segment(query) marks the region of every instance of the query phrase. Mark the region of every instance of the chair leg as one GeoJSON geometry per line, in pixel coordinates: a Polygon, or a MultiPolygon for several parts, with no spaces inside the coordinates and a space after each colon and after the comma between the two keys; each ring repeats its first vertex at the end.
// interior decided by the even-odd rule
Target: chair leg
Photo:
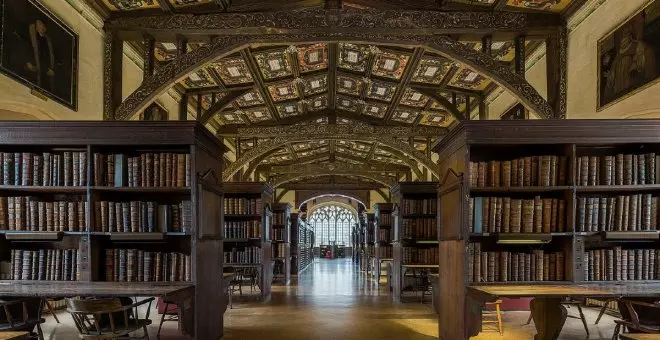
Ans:
{"type": "Polygon", "coordinates": [[[149,335],[146,324],[144,327],[143,325],[143,330],[144,334],[143,339],[149,340],[150,339],[149,335]]]}
{"type": "Polygon", "coordinates": [[[607,308],[607,302],[605,302],[599,313],[599,314],[595,322],[596,326],[598,324],[601,318],[605,312],[607,308]]]}
{"type": "Polygon", "coordinates": [[[169,304],[167,303],[166,302],[165,307],[163,314],[162,314],[158,330],[157,335],[158,336],[160,335],[161,329],[163,324],[165,320],[166,315],[168,311],[169,304]]]}
{"type": "Polygon", "coordinates": [[[39,340],[44,340],[43,332],[41,328],[40,324],[38,324],[36,325],[38,337],[39,340]]]}
{"type": "Polygon", "coordinates": [[[586,319],[583,313],[582,309],[580,305],[577,305],[580,317],[586,332],[587,336],[589,336],[589,332],[586,319]]]}
{"type": "Polygon", "coordinates": [[[57,323],[59,324],[60,322],[56,314],[55,314],[53,309],[50,303],[47,299],[44,299],[45,303],[49,313],[53,316],[57,323]]]}
{"type": "Polygon", "coordinates": [[[620,330],[621,326],[620,324],[616,324],[613,335],[612,340],[617,340],[620,338],[618,337],[620,330]]]}
{"type": "Polygon", "coordinates": [[[498,302],[496,305],[496,309],[498,324],[499,331],[500,335],[503,335],[503,326],[501,316],[500,304],[498,302]]]}
{"type": "Polygon", "coordinates": [[[230,286],[227,293],[228,293],[228,296],[230,309],[233,309],[233,299],[232,294],[233,296],[233,290],[230,284],[230,286]]]}
{"type": "Polygon", "coordinates": [[[533,317],[531,313],[531,311],[528,319],[525,325],[529,325],[531,322],[533,318],[533,317]]]}

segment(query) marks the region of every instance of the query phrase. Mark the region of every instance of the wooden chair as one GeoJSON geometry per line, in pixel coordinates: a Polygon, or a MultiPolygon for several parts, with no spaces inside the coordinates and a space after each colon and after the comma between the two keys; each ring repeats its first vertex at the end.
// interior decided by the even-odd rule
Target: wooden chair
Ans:
{"type": "Polygon", "coordinates": [[[237,291],[239,292],[239,296],[242,297],[242,283],[244,279],[244,270],[240,268],[235,268],[237,269],[233,269],[233,275],[227,288],[227,292],[229,300],[230,309],[233,309],[233,293],[237,291]]]}
{"type": "Polygon", "coordinates": [[[108,339],[149,339],[147,328],[151,323],[149,316],[151,303],[156,299],[152,297],[129,305],[122,305],[119,298],[82,300],[66,299],[67,310],[71,315],[80,334],[80,339],[93,339],[97,340],[108,339]],[[144,320],[139,318],[139,306],[148,304],[144,320]],[[141,337],[135,336],[131,336],[130,333],[141,330],[145,333],[141,337]],[[119,318],[117,314],[122,315],[119,318]]]}
{"type": "Polygon", "coordinates": [[[163,323],[166,321],[174,321],[179,322],[179,310],[177,304],[173,301],[161,298],[158,298],[157,303],[157,307],[158,311],[161,315],[161,319],[159,325],[157,336],[159,336],[162,328],[163,323]]]}
{"type": "MultiPolygon", "coordinates": [[[[582,301],[574,300],[566,300],[560,303],[568,309],[572,306],[576,306],[578,310],[579,314],[579,316],[571,315],[566,314],[568,318],[580,319],[586,332],[587,336],[588,337],[590,333],[589,332],[585,316],[584,315],[581,307],[582,301]]],[[[532,320],[532,314],[530,313],[529,317],[526,323],[526,326],[530,324],[532,320]]]]}
{"type": "Polygon", "coordinates": [[[30,339],[36,339],[43,340],[43,334],[40,325],[46,321],[41,316],[43,304],[41,298],[26,298],[20,299],[0,301],[0,332],[9,331],[23,331],[30,332],[30,339]],[[32,333],[36,326],[37,331],[36,335],[32,333]]]}
{"type": "Polygon", "coordinates": [[[621,320],[615,320],[616,325],[612,339],[617,340],[622,327],[627,328],[629,332],[634,332],[656,334],[660,334],[660,320],[657,316],[660,311],[660,305],[651,299],[642,299],[638,300],[624,299],[619,299],[619,309],[622,316],[621,320]]]}
{"type": "Polygon", "coordinates": [[[483,319],[482,323],[484,324],[497,323],[498,327],[499,334],[503,336],[503,327],[501,315],[501,310],[500,305],[501,307],[502,300],[497,300],[494,302],[487,302],[484,304],[488,307],[493,306],[495,307],[495,311],[488,310],[483,312],[483,319]]]}

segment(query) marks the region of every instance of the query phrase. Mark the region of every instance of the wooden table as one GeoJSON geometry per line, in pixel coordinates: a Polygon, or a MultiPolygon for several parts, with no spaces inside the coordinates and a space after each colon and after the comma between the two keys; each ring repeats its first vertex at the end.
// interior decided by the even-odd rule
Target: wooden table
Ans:
{"type": "Polygon", "coordinates": [[[660,334],[644,334],[640,333],[636,334],[630,333],[623,333],[625,334],[620,334],[619,337],[622,340],[660,340],[660,334]]]}
{"type": "Polygon", "coordinates": [[[29,334],[28,332],[18,331],[8,331],[4,332],[0,332],[0,340],[25,340],[29,339],[29,334]]]}
{"type": "Polygon", "coordinates": [[[530,303],[530,308],[537,332],[534,340],[554,340],[558,338],[567,316],[567,310],[560,304],[564,298],[585,298],[592,297],[596,298],[651,297],[660,297],[660,284],[637,284],[633,283],[619,284],[609,284],[605,283],[595,284],[588,283],[569,285],[565,284],[525,285],[474,285],[466,287],[467,295],[466,319],[468,336],[476,336],[481,330],[482,307],[485,302],[492,302],[502,298],[515,298],[530,297],[534,298],[530,303]]]}

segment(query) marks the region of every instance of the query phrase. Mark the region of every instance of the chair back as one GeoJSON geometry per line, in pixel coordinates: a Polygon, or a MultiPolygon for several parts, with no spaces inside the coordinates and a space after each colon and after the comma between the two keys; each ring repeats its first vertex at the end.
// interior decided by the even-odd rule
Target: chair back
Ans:
{"type": "Polygon", "coordinates": [[[120,298],[111,298],[109,299],[90,299],[86,300],[74,299],[66,299],[67,310],[71,315],[77,328],[81,335],[96,335],[100,336],[118,333],[117,325],[123,326],[123,330],[128,330],[129,323],[128,314],[121,304],[120,298]],[[117,318],[116,312],[123,312],[121,317],[117,318]]]}
{"type": "Polygon", "coordinates": [[[45,321],[41,318],[42,304],[42,299],[38,298],[22,298],[24,299],[6,300],[0,300],[0,331],[14,331],[27,330],[31,331],[37,323],[42,323],[45,321]]]}

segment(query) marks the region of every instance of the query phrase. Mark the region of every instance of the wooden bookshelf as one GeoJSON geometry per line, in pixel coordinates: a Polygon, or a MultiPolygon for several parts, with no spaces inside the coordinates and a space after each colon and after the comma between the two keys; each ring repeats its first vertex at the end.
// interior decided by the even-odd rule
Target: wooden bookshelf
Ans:
{"type": "Polygon", "coordinates": [[[458,306],[449,313],[440,312],[440,338],[464,339],[468,336],[464,317],[465,285],[507,285],[524,284],[528,286],[585,283],[603,284],[660,282],[660,240],[656,238],[658,227],[658,205],[660,138],[660,120],[584,120],[546,121],[471,121],[460,124],[434,147],[440,158],[441,185],[439,189],[440,269],[438,298],[439,304],[458,306]]]}
{"type": "Polygon", "coordinates": [[[292,275],[298,275],[308,269],[313,262],[313,253],[314,233],[305,220],[301,219],[299,214],[291,214],[292,226],[291,230],[292,240],[291,247],[292,251],[292,255],[294,259],[293,263],[292,275]]]}
{"type": "MultiPolygon", "coordinates": [[[[406,272],[415,265],[437,265],[438,261],[437,254],[438,239],[437,222],[437,198],[438,182],[400,182],[391,188],[394,205],[393,259],[392,266],[392,287],[394,300],[399,302],[402,292],[415,284],[406,280],[406,272]]],[[[429,270],[433,273],[438,270],[429,270]]]]}
{"type": "Polygon", "coordinates": [[[374,206],[374,223],[373,227],[374,233],[374,254],[373,271],[374,279],[378,284],[378,280],[381,274],[380,262],[381,263],[383,259],[392,259],[393,251],[394,229],[394,218],[393,214],[394,210],[394,205],[391,203],[376,203],[374,206]]]}
{"type": "Polygon", "coordinates": [[[365,210],[358,214],[358,220],[356,224],[352,229],[352,240],[353,244],[352,259],[354,264],[360,268],[361,268],[361,264],[366,245],[366,234],[367,216],[365,210]]]}
{"type": "Polygon", "coordinates": [[[365,240],[364,251],[362,255],[362,270],[366,271],[368,275],[369,270],[373,270],[373,261],[375,253],[375,213],[366,213],[365,240]]]}
{"type": "Polygon", "coordinates": [[[228,266],[257,268],[258,274],[258,283],[262,299],[266,300],[270,299],[273,276],[272,248],[273,244],[273,214],[272,210],[274,190],[270,184],[263,182],[228,182],[224,184],[225,201],[224,216],[225,222],[224,259],[228,266]]]}
{"type": "Polygon", "coordinates": [[[117,294],[159,295],[185,288],[186,294],[182,329],[200,338],[217,338],[223,335],[223,315],[227,304],[226,295],[217,291],[218,277],[222,277],[223,260],[210,262],[208,258],[220,257],[222,252],[222,216],[218,211],[203,209],[208,205],[222,204],[222,161],[225,150],[221,142],[197,122],[105,122],[0,122],[0,212],[1,276],[15,288],[28,283],[31,290],[43,291],[46,286],[66,286],[78,295],[88,292],[96,297],[96,286],[104,284],[117,294]]]}
{"type": "Polygon", "coordinates": [[[281,268],[282,272],[279,276],[283,278],[282,283],[286,285],[290,284],[291,274],[291,205],[287,203],[272,203],[273,220],[271,234],[273,244],[272,249],[272,259],[274,263],[274,270],[276,265],[275,262],[281,263],[281,268]]]}

